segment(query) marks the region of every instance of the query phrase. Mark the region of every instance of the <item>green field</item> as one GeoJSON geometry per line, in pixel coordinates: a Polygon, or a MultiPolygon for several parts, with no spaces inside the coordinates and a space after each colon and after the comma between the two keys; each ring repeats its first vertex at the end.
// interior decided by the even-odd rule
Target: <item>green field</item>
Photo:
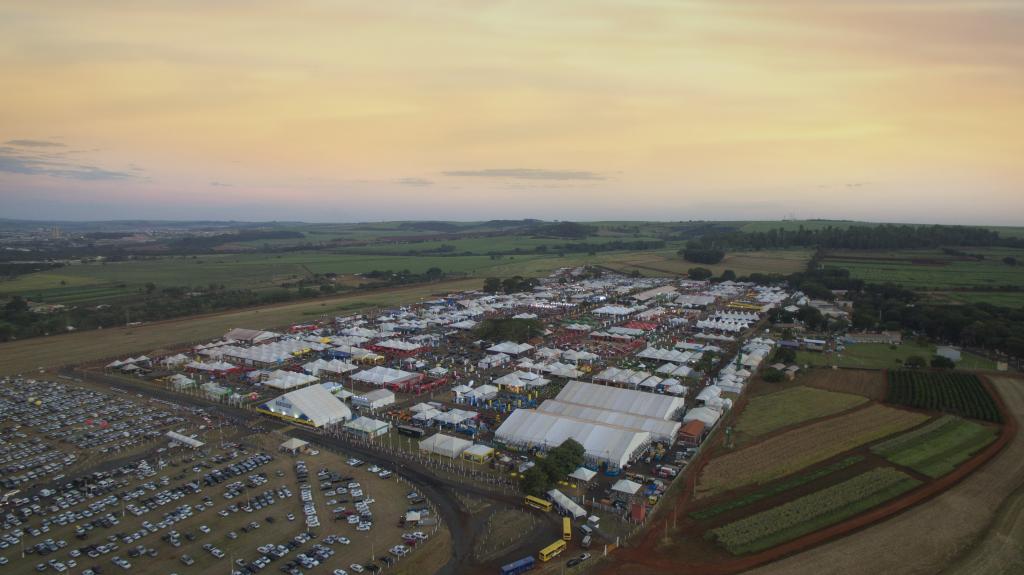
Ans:
{"type": "Polygon", "coordinates": [[[945,254],[940,250],[858,251],[841,250],[829,252],[822,262],[826,268],[840,268],[849,270],[851,277],[871,283],[895,283],[909,289],[922,290],[922,295],[934,300],[957,303],[980,302],[1016,307],[1024,306],[1024,291],[999,290],[1005,286],[1024,287],[1024,265],[1011,266],[1003,263],[1003,257],[1012,257],[1024,263],[1024,249],[986,247],[988,248],[962,248],[964,252],[985,256],[982,260],[945,254]],[[984,291],[970,291],[981,287],[984,291]]]}
{"type": "Polygon", "coordinates": [[[946,416],[920,428],[874,446],[872,451],[885,457],[893,463],[907,467],[933,478],[940,477],[950,472],[995,439],[997,429],[951,416],[946,416]]]}
{"type": "Polygon", "coordinates": [[[757,437],[791,425],[841,412],[866,402],[867,398],[860,396],[800,386],[751,398],[741,414],[735,427],[737,444],[745,443],[757,437]]]}
{"type": "MultiPolygon", "coordinates": [[[[798,351],[796,361],[800,365],[805,365],[825,367],[833,366],[875,369],[898,368],[910,356],[922,356],[927,362],[935,355],[936,345],[922,345],[912,342],[906,342],[895,346],[878,343],[862,343],[848,345],[841,353],[826,353],[807,351],[798,351]]],[[[995,369],[995,363],[989,359],[965,352],[961,353],[962,360],[956,364],[959,369],[995,369]]]]}
{"type": "Polygon", "coordinates": [[[892,468],[878,468],[837,484],[712,530],[710,534],[731,553],[739,555],[764,550],[850,518],[917,487],[922,482],[892,468]]]}
{"type": "Polygon", "coordinates": [[[726,512],[748,506],[765,499],[776,496],[854,465],[865,459],[863,455],[854,455],[807,473],[791,476],[771,485],[744,496],[731,499],[726,502],[690,513],[690,517],[700,520],[710,519],[726,512]]]}

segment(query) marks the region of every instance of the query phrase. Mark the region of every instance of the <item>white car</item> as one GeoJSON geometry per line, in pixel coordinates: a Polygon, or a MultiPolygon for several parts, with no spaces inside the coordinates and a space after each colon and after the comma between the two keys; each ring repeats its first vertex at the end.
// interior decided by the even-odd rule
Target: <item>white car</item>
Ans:
{"type": "Polygon", "coordinates": [[[333,575],[348,575],[346,571],[342,569],[338,568],[340,569],[336,569],[333,571],[333,575]]]}
{"type": "Polygon", "coordinates": [[[338,543],[346,545],[350,544],[352,542],[346,537],[336,537],[335,540],[338,543]]]}
{"type": "Polygon", "coordinates": [[[365,570],[361,565],[354,563],[350,565],[350,569],[356,573],[361,573],[365,571],[365,570]]]}

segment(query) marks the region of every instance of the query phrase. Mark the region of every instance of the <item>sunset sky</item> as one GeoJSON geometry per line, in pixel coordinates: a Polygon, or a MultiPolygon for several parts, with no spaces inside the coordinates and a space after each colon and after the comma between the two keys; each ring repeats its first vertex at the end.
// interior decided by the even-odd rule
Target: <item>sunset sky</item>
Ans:
{"type": "Polygon", "coordinates": [[[916,222],[1024,224],[1024,2],[1017,0],[744,0],[603,2],[599,0],[387,2],[219,0],[33,1],[0,3],[0,217],[44,219],[200,219],[354,221],[389,219],[778,219],[789,216],[916,222]]]}

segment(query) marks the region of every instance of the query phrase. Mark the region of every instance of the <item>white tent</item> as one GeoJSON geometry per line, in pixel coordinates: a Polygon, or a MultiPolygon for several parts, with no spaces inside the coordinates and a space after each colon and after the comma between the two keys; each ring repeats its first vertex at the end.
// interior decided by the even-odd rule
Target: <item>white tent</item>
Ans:
{"type": "Polygon", "coordinates": [[[425,451],[454,459],[458,457],[467,449],[472,446],[472,442],[467,440],[438,433],[419,442],[419,451],[425,451]]]}
{"type": "Polygon", "coordinates": [[[537,409],[542,412],[554,415],[562,415],[582,420],[609,425],[631,430],[649,432],[653,440],[658,441],[674,442],[681,424],[676,421],[654,418],[565,402],[555,400],[545,400],[537,409]]]}
{"type": "Polygon", "coordinates": [[[650,433],[628,429],[525,409],[517,409],[507,418],[495,432],[495,438],[506,444],[525,447],[540,447],[544,449],[556,447],[570,437],[583,445],[587,459],[593,462],[605,462],[613,466],[620,467],[624,466],[644,449],[651,440],[650,433]]]}
{"type": "Polygon", "coordinates": [[[555,399],[563,402],[595,407],[607,410],[666,420],[671,418],[685,404],[682,398],[668,396],[577,381],[570,381],[559,393],[555,399]]]}
{"type": "Polygon", "coordinates": [[[315,385],[287,393],[266,403],[262,407],[268,411],[296,419],[306,421],[317,427],[349,420],[353,417],[351,411],[345,403],[333,395],[328,390],[321,386],[315,385]]]}
{"type": "Polygon", "coordinates": [[[585,467],[579,467],[569,475],[569,477],[580,481],[587,482],[591,481],[598,473],[585,467]]]}
{"type": "Polygon", "coordinates": [[[351,378],[354,380],[378,386],[404,382],[419,377],[419,374],[414,373],[382,366],[377,366],[370,369],[354,374],[351,378]]]}
{"type": "Polygon", "coordinates": [[[717,422],[721,415],[721,412],[715,409],[708,407],[695,407],[697,408],[690,409],[683,418],[683,424],[693,420],[699,420],[709,427],[713,426],[717,422]]]}
{"type": "Polygon", "coordinates": [[[547,492],[547,494],[551,500],[563,513],[570,516],[575,519],[586,516],[586,511],[579,505],[560,491],[556,489],[553,489],[547,492]]]}
{"type": "Polygon", "coordinates": [[[619,479],[611,488],[611,490],[617,492],[626,494],[632,496],[636,494],[641,489],[642,485],[627,479],[619,479]]]}

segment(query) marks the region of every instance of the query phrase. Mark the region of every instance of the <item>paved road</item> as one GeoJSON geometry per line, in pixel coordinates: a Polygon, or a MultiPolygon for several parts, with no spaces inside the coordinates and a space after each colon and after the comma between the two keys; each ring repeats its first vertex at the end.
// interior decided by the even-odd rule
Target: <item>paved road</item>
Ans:
{"type": "MultiPolygon", "coordinates": [[[[453,494],[457,492],[481,498],[493,503],[519,505],[521,499],[516,495],[458,482],[449,477],[438,475],[420,463],[393,458],[369,446],[299,427],[290,427],[286,434],[355,456],[370,463],[387,466],[412,483],[436,506],[438,513],[451,532],[453,555],[449,561],[438,573],[445,575],[458,575],[481,571],[473,556],[473,545],[484,526],[483,522],[473,521],[471,516],[463,511],[453,494]]],[[[176,403],[195,406],[255,430],[265,426],[270,420],[252,411],[215,402],[202,397],[176,393],[145,382],[108,377],[101,374],[67,371],[64,375],[104,384],[176,403]]]]}

